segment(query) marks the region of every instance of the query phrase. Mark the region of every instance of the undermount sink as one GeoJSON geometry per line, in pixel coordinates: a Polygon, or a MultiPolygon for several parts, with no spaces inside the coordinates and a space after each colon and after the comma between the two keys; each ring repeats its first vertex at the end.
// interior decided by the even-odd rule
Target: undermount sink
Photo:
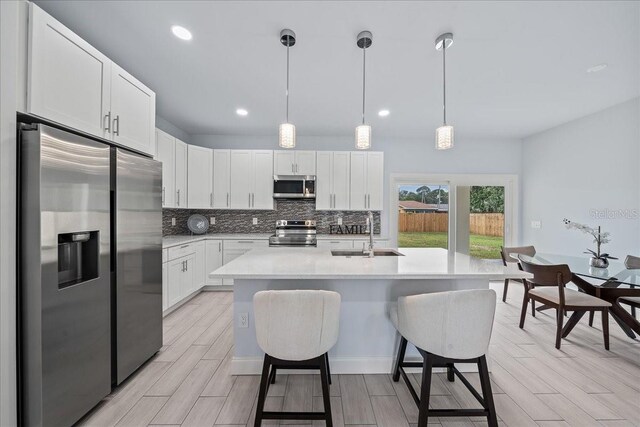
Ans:
{"type": "MultiPolygon", "coordinates": [[[[331,252],[332,256],[357,257],[369,257],[361,250],[332,250],[331,252]]],[[[374,257],[383,256],[405,256],[397,251],[393,249],[374,249],[374,257]]]]}

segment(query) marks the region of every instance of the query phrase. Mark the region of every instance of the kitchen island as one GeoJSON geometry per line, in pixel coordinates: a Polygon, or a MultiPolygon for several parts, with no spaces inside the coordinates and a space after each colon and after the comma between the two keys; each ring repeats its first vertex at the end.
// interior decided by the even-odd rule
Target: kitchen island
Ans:
{"type": "Polygon", "coordinates": [[[503,267],[501,263],[491,260],[483,260],[437,248],[414,248],[397,250],[402,256],[377,256],[372,258],[361,256],[334,256],[331,251],[314,248],[273,248],[252,250],[211,273],[209,277],[234,279],[234,353],[231,364],[232,374],[260,374],[263,354],[257,344],[253,319],[252,295],[262,290],[319,289],[335,291],[341,294],[342,299],[339,337],[336,346],[330,351],[331,371],[338,374],[357,373],[390,373],[398,342],[398,336],[388,317],[389,306],[401,296],[432,292],[469,289],[487,289],[491,280],[503,280],[507,278],[527,278],[532,276],[513,267],[503,267]],[[240,320],[248,314],[246,326],[240,320]]]}

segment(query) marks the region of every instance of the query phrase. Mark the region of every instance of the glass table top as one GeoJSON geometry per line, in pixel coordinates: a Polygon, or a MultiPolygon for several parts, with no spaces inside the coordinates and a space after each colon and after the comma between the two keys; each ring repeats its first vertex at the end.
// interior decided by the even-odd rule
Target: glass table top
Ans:
{"type": "Polygon", "coordinates": [[[610,260],[608,268],[598,268],[589,266],[589,257],[581,257],[541,253],[537,253],[533,258],[525,255],[519,255],[518,257],[527,262],[550,265],[559,264],[566,264],[573,273],[578,275],[603,281],[600,283],[592,283],[595,285],[606,285],[605,281],[614,282],[623,285],[628,285],[632,287],[640,286],[640,269],[628,269],[621,260],[610,260]]]}

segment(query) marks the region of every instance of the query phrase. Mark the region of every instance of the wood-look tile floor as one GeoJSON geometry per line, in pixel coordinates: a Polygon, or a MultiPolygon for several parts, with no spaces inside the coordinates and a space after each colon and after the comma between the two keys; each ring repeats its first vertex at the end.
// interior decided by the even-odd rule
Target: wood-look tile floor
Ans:
{"type": "MultiPolygon", "coordinates": [[[[627,338],[615,323],[611,322],[611,351],[604,351],[599,316],[591,329],[584,318],[558,350],[554,348],[554,312],[539,313],[535,319],[528,313],[524,331],[517,328],[522,295],[521,285],[511,284],[507,304],[499,300],[490,351],[494,399],[501,425],[513,427],[528,426],[640,426],[640,342],[627,338]]],[[[232,326],[232,294],[228,292],[203,292],[164,319],[164,346],[156,356],[79,423],[88,426],[140,426],[155,425],[210,426],[253,426],[259,380],[257,376],[230,376],[229,365],[233,345],[232,326]]],[[[334,425],[394,427],[412,426],[417,423],[417,409],[403,383],[393,383],[388,375],[334,375],[331,396],[334,425]]],[[[322,403],[318,375],[279,375],[276,384],[270,388],[266,404],[270,410],[322,410],[322,403]]],[[[450,384],[441,373],[433,379],[431,403],[433,407],[474,407],[475,400],[459,381],[450,384]]],[[[482,418],[430,419],[434,426],[481,426],[487,424],[482,418]]],[[[502,284],[496,283],[491,285],[501,296],[502,284]]],[[[476,374],[468,378],[476,385],[480,385],[476,374]]],[[[295,422],[280,422],[291,427],[295,422]]],[[[312,424],[321,426],[325,423],[316,421],[312,424]]],[[[412,375],[417,387],[418,376],[412,375]]],[[[262,425],[278,425],[272,421],[262,425]]]]}

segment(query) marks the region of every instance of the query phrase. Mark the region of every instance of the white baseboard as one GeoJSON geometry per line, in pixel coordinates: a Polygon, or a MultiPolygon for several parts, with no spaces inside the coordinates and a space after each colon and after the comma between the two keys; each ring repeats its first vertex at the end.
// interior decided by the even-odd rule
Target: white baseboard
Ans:
{"type": "MultiPolygon", "coordinates": [[[[373,357],[367,358],[351,357],[330,357],[330,369],[332,374],[388,374],[392,372],[393,368],[394,359],[387,357],[373,357]]],[[[260,375],[262,370],[263,358],[247,357],[233,357],[231,361],[231,375],[260,375]]],[[[462,372],[477,372],[477,365],[470,363],[468,364],[464,363],[455,365],[462,372]]],[[[286,374],[309,374],[309,370],[287,370],[286,374]]],[[[408,373],[418,373],[422,370],[418,368],[408,368],[404,370],[408,373]]],[[[417,359],[406,359],[406,362],[421,361],[417,359]]],[[[444,369],[435,369],[436,372],[444,372],[444,369]]]]}

